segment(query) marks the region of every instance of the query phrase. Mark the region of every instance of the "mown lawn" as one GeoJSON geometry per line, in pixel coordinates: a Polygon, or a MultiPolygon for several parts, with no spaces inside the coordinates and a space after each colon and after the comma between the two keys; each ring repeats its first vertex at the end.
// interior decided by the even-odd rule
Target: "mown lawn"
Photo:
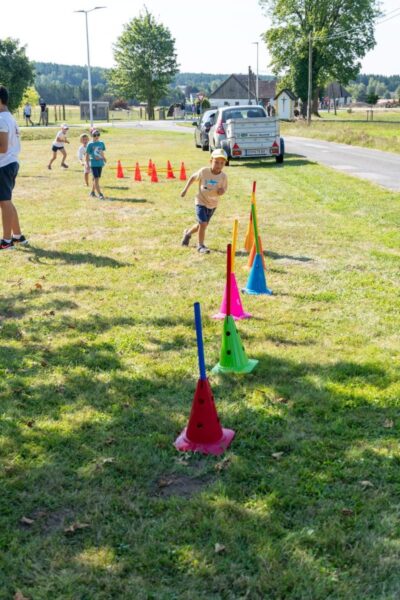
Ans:
{"type": "Polygon", "coordinates": [[[338,116],[338,120],[329,119],[325,113],[322,119],[314,118],[309,127],[306,121],[299,121],[287,123],[281,122],[281,130],[283,135],[302,136],[358,146],[390,152],[400,153],[400,117],[397,112],[397,121],[378,122],[352,121],[345,122],[341,121],[343,115],[338,116]]]}
{"type": "MultiPolygon", "coordinates": [[[[205,257],[179,245],[183,229],[193,221],[192,192],[183,200],[178,196],[183,184],[159,173],[160,183],[133,183],[132,166],[153,160],[161,168],[169,159],[176,171],[183,159],[188,173],[207,163],[209,155],[195,149],[191,135],[111,129],[103,134],[109,161],[103,178],[104,202],[88,198],[80,168],[75,159],[79,131],[71,131],[70,170],[46,171],[51,138],[25,141],[15,197],[30,247],[1,254],[0,335],[1,468],[0,501],[0,599],[8,600],[19,593],[32,600],[96,600],[121,599],[394,600],[400,596],[398,566],[400,558],[399,339],[400,196],[293,156],[280,167],[273,162],[236,163],[227,169],[230,187],[211,223],[206,242],[214,252],[205,257]],[[244,306],[255,318],[237,325],[248,356],[260,360],[258,368],[249,376],[210,376],[222,424],[237,431],[230,449],[221,457],[179,455],[172,444],[187,422],[198,374],[192,302],[201,301],[207,369],[218,361],[223,325],[208,318],[219,308],[224,285],[225,251],[236,215],[240,220],[240,242],[244,240],[252,181],[257,180],[258,215],[272,297],[243,297],[244,306]],[[118,158],[125,169],[125,180],[114,178],[118,158]]],[[[239,286],[247,282],[246,257],[240,250],[235,263],[239,286]]]]}

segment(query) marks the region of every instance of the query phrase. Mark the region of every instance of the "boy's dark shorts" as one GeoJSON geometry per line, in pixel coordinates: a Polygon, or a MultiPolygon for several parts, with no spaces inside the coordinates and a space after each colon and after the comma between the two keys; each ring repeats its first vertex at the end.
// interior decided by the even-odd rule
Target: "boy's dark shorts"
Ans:
{"type": "Polygon", "coordinates": [[[100,178],[102,173],[102,167],[96,167],[92,166],[91,168],[92,174],[94,178],[100,178]]]}
{"type": "Polygon", "coordinates": [[[207,222],[208,223],[213,215],[216,209],[217,208],[208,208],[202,205],[195,205],[196,215],[197,220],[199,223],[203,223],[207,222]]]}
{"type": "Polygon", "coordinates": [[[64,149],[64,147],[60,147],[53,145],[52,147],[52,151],[55,152],[60,151],[64,149]]]}
{"type": "Polygon", "coordinates": [[[12,201],[12,192],[15,185],[16,176],[17,176],[19,168],[19,162],[14,162],[0,168],[0,201],[12,201]]]}

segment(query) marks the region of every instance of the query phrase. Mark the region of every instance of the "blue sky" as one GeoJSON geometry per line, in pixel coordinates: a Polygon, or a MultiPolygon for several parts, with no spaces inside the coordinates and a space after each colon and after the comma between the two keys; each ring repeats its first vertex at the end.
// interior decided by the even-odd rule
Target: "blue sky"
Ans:
{"type": "MultiPolygon", "coordinates": [[[[113,63],[112,45],[120,34],[124,25],[140,12],[145,4],[150,12],[170,30],[175,39],[181,71],[217,73],[246,73],[249,65],[256,71],[257,47],[253,42],[258,42],[259,74],[270,73],[268,52],[259,36],[268,28],[269,22],[262,12],[257,0],[204,0],[198,1],[166,0],[104,0],[107,8],[89,13],[89,31],[91,62],[93,66],[111,67],[113,63]]],[[[40,2],[8,2],[6,11],[0,21],[0,38],[10,37],[18,39],[27,46],[27,54],[31,60],[82,65],[86,65],[86,39],[84,15],[72,12],[81,9],[88,10],[98,4],[84,0],[68,0],[62,3],[51,0],[40,0],[40,2]]],[[[389,19],[376,27],[377,47],[363,59],[363,73],[400,74],[400,62],[398,58],[398,33],[400,29],[400,0],[384,0],[381,4],[389,19]],[[398,8],[398,13],[391,13],[398,8]]]]}

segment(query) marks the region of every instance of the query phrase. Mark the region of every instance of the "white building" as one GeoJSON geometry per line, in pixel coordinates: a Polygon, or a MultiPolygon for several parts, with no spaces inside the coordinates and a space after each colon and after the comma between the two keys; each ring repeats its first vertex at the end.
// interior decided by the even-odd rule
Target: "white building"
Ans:
{"type": "Polygon", "coordinates": [[[274,103],[277,117],[282,120],[286,120],[290,121],[294,119],[294,115],[295,97],[291,91],[287,89],[283,89],[275,96],[274,103]]]}

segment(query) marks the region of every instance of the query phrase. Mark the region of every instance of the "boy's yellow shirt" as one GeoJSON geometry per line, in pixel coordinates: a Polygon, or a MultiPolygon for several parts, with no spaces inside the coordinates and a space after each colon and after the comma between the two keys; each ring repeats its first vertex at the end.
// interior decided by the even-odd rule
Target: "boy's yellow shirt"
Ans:
{"type": "Polygon", "coordinates": [[[204,206],[208,208],[215,208],[217,207],[220,196],[217,192],[218,189],[222,189],[225,194],[227,187],[227,175],[223,172],[217,175],[213,174],[210,167],[203,167],[194,174],[195,180],[199,182],[199,189],[195,198],[195,204],[204,206]]]}

